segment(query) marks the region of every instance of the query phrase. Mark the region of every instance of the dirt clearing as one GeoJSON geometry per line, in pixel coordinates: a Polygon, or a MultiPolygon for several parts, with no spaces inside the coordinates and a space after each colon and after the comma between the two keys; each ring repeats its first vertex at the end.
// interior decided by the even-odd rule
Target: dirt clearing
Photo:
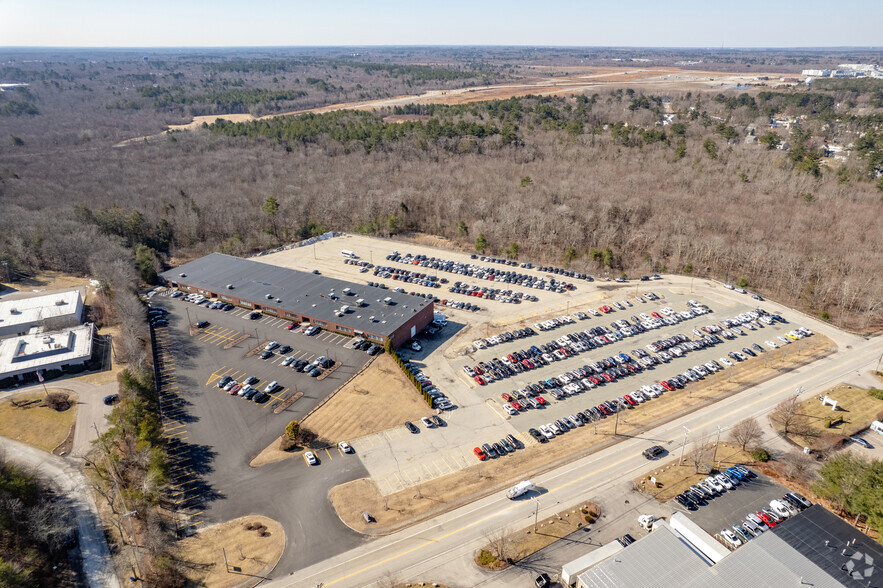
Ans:
{"type": "Polygon", "coordinates": [[[237,586],[252,586],[266,579],[266,575],[273,569],[281,556],[285,546],[285,535],[281,525],[275,521],[263,516],[246,516],[205,529],[194,535],[177,542],[177,555],[187,576],[194,585],[221,588],[237,586]],[[226,565],[224,557],[226,552],[226,565]]]}

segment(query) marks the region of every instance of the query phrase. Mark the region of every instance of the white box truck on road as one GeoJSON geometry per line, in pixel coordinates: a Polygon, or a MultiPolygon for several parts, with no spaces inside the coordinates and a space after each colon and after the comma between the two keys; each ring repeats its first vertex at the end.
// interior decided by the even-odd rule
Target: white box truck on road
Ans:
{"type": "Polygon", "coordinates": [[[522,495],[535,488],[535,486],[530,480],[520,482],[508,490],[506,493],[507,498],[514,499],[522,495]]]}

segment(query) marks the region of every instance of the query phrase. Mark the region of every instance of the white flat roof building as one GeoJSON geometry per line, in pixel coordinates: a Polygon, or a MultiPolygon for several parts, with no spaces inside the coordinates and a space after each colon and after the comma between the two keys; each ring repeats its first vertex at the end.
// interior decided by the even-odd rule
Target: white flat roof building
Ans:
{"type": "Polygon", "coordinates": [[[65,366],[83,364],[91,358],[94,326],[90,323],[61,331],[22,335],[0,340],[0,379],[31,373],[40,370],[60,369],[65,366]]]}
{"type": "Polygon", "coordinates": [[[4,297],[0,302],[0,338],[25,334],[35,327],[42,326],[45,320],[70,318],[80,324],[83,314],[83,300],[78,290],[71,290],[35,296],[11,299],[4,297]]]}

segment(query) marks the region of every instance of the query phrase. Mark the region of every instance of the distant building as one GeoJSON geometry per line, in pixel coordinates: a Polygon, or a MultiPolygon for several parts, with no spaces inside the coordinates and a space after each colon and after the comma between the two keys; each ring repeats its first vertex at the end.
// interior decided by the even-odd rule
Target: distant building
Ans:
{"type": "Polygon", "coordinates": [[[806,69],[801,72],[802,76],[819,77],[830,77],[832,70],[828,69],[806,69]]]}

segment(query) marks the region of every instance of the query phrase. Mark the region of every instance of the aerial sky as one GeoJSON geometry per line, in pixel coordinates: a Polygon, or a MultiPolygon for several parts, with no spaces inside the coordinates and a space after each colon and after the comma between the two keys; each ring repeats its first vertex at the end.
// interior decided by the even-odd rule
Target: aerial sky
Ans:
{"type": "Polygon", "coordinates": [[[729,0],[533,0],[439,0],[434,2],[401,0],[0,0],[0,46],[113,47],[401,45],[544,45],[567,46],[720,47],[814,47],[883,45],[883,0],[729,0]]]}

